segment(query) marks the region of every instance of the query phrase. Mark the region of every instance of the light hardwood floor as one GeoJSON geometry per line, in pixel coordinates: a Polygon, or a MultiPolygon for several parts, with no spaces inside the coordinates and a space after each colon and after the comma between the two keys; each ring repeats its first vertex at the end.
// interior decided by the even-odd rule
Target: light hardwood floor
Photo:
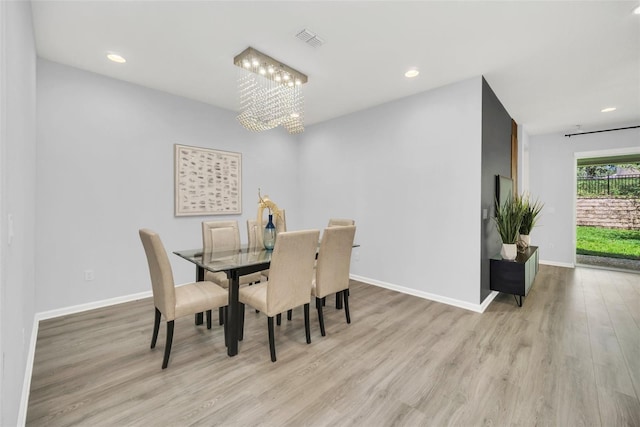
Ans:
{"type": "Polygon", "coordinates": [[[168,368],[161,370],[165,328],[163,324],[155,351],[149,349],[153,318],[153,303],[148,299],[44,321],[40,323],[27,417],[29,426],[97,426],[280,425],[459,426],[572,426],[577,425],[640,426],[640,275],[594,269],[542,266],[530,293],[519,309],[511,295],[500,294],[483,315],[352,281],[350,301],[352,324],[346,325],[343,312],[327,305],[325,312],[327,336],[321,338],[314,309],[311,316],[312,344],[305,343],[302,309],[295,311],[293,320],[276,327],[277,363],[270,362],[266,317],[247,308],[244,339],[237,357],[226,356],[222,330],[215,321],[213,330],[194,325],[191,317],[176,321],[173,348],[168,368]]]}

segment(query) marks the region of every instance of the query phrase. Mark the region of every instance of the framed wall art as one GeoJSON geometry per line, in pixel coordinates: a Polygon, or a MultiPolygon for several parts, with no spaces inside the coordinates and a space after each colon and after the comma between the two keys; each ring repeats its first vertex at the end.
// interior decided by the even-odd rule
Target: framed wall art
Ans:
{"type": "Polygon", "coordinates": [[[241,154],[237,153],[175,144],[174,156],[175,190],[175,215],[180,216],[241,214],[242,210],[241,202],[242,198],[241,191],[241,154]]]}

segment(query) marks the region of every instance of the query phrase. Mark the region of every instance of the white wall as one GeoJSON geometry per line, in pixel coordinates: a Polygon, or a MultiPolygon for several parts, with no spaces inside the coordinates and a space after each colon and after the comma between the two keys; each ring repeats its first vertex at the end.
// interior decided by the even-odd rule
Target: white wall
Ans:
{"type": "MultiPolygon", "coordinates": [[[[258,186],[281,207],[286,208],[288,226],[299,227],[301,214],[296,196],[298,190],[297,141],[281,129],[255,135],[238,125],[232,112],[44,60],[38,60],[37,243],[35,253],[37,261],[36,311],[41,312],[150,290],[149,274],[138,234],[138,228],[147,227],[159,232],[168,251],[201,246],[201,221],[226,217],[175,217],[173,200],[173,147],[175,143],[241,152],[243,163],[243,215],[225,218],[239,220],[242,238],[246,242],[246,219],[256,217],[258,186]],[[95,280],[86,282],[83,273],[87,268],[95,271],[95,280]]],[[[185,282],[194,280],[194,266],[171,254],[176,282],[185,282]]]]}
{"type": "MultiPolygon", "coordinates": [[[[294,138],[280,129],[255,135],[238,126],[231,112],[40,59],[38,63],[38,138],[36,311],[40,312],[148,291],[149,278],[137,230],[146,226],[159,232],[169,250],[200,246],[200,217],[176,218],[173,214],[173,143],[178,143],[241,152],[243,156],[243,215],[229,217],[241,221],[242,236],[245,241],[245,220],[255,215],[258,186],[287,211],[288,228],[324,228],[329,217],[348,217],[357,219],[360,260],[353,262],[353,273],[373,280],[472,304],[479,304],[479,259],[481,82],[479,77],[308,128],[303,135],[294,138]],[[87,268],[95,271],[95,281],[85,282],[83,273],[87,268]]],[[[172,261],[177,282],[193,280],[194,268],[175,256],[172,261]]]]}
{"type": "Polygon", "coordinates": [[[423,294],[432,294],[475,305],[480,303],[480,253],[481,101],[481,76],[310,127],[302,136],[300,162],[301,203],[305,224],[319,228],[325,227],[329,217],[355,218],[357,227],[356,242],[362,245],[354,253],[351,273],[372,281],[423,294]]]}
{"type": "Polygon", "coordinates": [[[34,269],[35,226],[36,138],[35,128],[36,122],[36,60],[30,2],[1,2],[0,7],[0,114],[0,213],[1,219],[0,238],[0,340],[3,360],[0,386],[0,425],[9,426],[18,424],[18,415],[27,361],[28,348],[34,320],[34,269]],[[9,241],[8,215],[13,217],[13,237],[9,241]]]}
{"type": "Polygon", "coordinates": [[[576,153],[618,150],[622,152],[637,152],[640,147],[640,129],[625,130],[576,136],[568,138],[561,134],[551,134],[529,137],[529,182],[531,195],[538,198],[545,204],[541,217],[532,233],[532,244],[540,247],[540,257],[541,261],[562,265],[573,265],[575,261],[575,180],[576,153]]]}

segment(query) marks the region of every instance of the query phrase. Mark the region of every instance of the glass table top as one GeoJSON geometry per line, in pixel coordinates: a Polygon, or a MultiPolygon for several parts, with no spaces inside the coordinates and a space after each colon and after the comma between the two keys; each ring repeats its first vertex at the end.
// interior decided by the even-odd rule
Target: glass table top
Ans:
{"type": "Polygon", "coordinates": [[[174,251],[175,254],[207,270],[215,272],[226,271],[236,268],[265,264],[269,265],[273,251],[264,249],[251,249],[244,245],[240,249],[234,250],[222,250],[207,252],[203,252],[202,248],[185,250],[174,251]]]}
{"type": "MultiPolygon", "coordinates": [[[[246,245],[242,245],[240,249],[232,250],[220,250],[208,252],[203,252],[202,248],[174,251],[173,253],[209,271],[216,272],[227,271],[246,267],[263,265],[266,269],[270,263],[273,251],[262,248],[250,248],[246,245]]],[[[353,244],[354,248],[360,246],[357,244],[353,244]]]]}

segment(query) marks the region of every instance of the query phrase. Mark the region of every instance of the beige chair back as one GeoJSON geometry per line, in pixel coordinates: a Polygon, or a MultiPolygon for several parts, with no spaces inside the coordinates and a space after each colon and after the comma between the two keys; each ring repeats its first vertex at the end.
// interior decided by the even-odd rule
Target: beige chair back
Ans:
{"type": "Polygon", "coordinates": [[[304,231],[283,232],[278,235],[271,259],[269,278],[267,285],[267,311],[266,315],[270,317],[288,310],[310,302],[310,298],[314,267],[315,256],[319,237],[319,230],[302,230],[304,231]]]}
{"type": "Polygon", "coordinates": [[[213,250],[235,250],[240,248],[240,235],[237,221],[206,221],[202,223],[203,251],[205,252],[209,252],[213,250]]]}
{"type": "Polygon", "coordinates": [[[356,227],[352,225],[348,226],[340,226],[330,227],[324,230],[318,255],[316,273],[316,297],[321,298],[348,288],[351,256],[356,227]]]}
{"type": "Polygon", "coordinates": [[[355,221],[352,219],[344,219],[332,218],[329,220],[328,227],[342,226],[346,226],[355,225],[355,221]]]}
{"type": "Polygon", "coordinates": [[[175,296],[174,279],[171,266],[165,249],[158,234],[149,229],[140,229],[139,233],[147,258],[151,279],[154,304],[157,309],[164,315],[167,321],[175,320],[175,308],[176,300],[175,296]]]}
{"type": "Polygon", "coordinates": [[[249,249],[264,249],[263,238],[263,230],[259,228],[256,220],[250,220],[247,220],[247,224],[248,242],[249,249]]]}

